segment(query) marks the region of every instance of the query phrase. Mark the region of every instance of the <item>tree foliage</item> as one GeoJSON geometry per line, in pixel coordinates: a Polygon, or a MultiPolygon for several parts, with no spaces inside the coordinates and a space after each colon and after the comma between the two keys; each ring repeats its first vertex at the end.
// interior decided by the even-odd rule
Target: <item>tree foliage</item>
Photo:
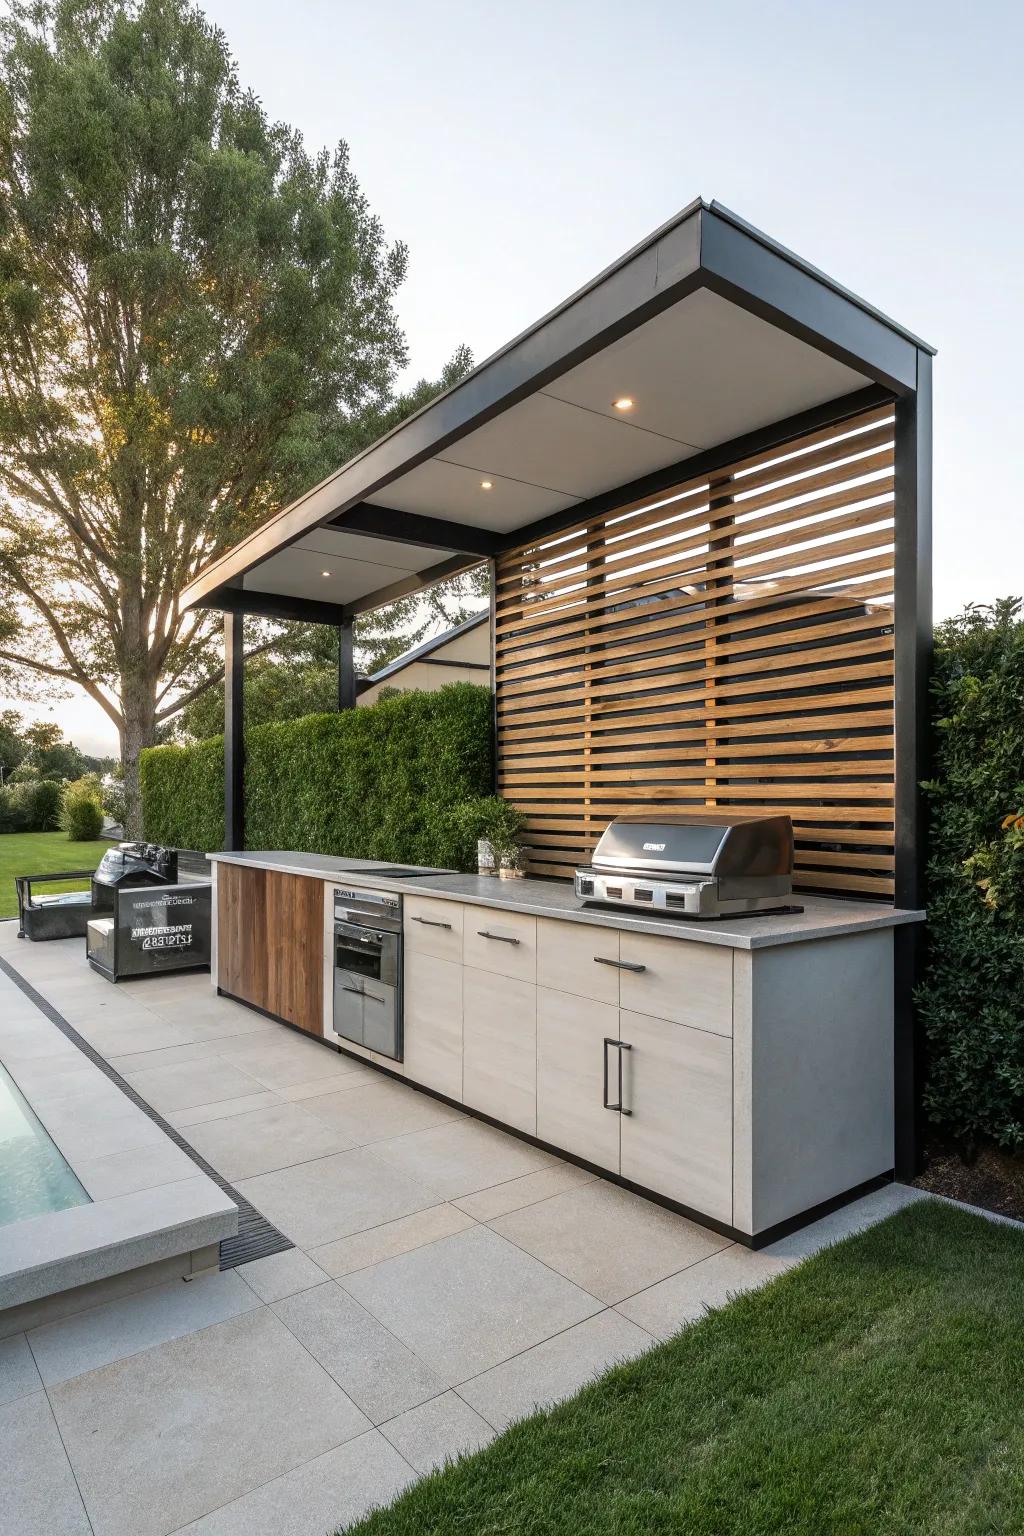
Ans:
{"type": "MultiPolygon", "coordinates": [[[[408,260],[404,245],[388,243],[353,174],[345,144],[313,155],[292,128],[269,120],[255,95],[241,86],[223,34],[185,0],[10,0],[0,37],[0,662],[7,686],[79,684],[119,729],[131,822],[137,803],[137,754],[192,693],[216,675],[215,626],[207,616],[180,613],[177,593],[211,558],[340,463],[433,389],[427,383],[397,402],[393,385],[407,353],[393,305],[408,260]]],[[[468,361],[460,352],[450,365],[455,377],[468,361]]]]}

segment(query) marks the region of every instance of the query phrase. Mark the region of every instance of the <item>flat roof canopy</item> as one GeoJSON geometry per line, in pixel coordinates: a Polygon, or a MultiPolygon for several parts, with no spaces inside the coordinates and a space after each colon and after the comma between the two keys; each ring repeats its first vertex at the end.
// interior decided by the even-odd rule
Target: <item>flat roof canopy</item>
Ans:
{"type": "Polygon", "coordinates": [[[182,593],[183,604],[336,623],[435,582],[501,550],[544,521],[570,520],[602,497],[654,493],[659,483],[713,468],[716,448],[751,442],[783,422],[795,432],[846,409],[916,391],[918,352],[933,349],[720,206],[698,200],[462,380],[207,567],[182,593]]]}

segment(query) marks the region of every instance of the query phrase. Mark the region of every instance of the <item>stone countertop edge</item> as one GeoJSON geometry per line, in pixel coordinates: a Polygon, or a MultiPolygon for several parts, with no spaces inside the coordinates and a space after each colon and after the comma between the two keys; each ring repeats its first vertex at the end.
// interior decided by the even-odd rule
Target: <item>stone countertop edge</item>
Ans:
{"type": "Polygon", "coordinates": [[[835,898],[796,894],[793,900],[806,910],[797,914],[779,914],[707,921],[649,917],[636,913],[581,906],[570,884],[527,879],[510,881],[459,873],[445,873],[407,879],[372,879],[377,869],[392,867],[390,861],[357,860],[279,850],[209,853],[208,859],[321,879],[361,883],[407,896],[420,895],[545,917],[746,950],[819,940],[925,921],[926,912],[835,898]]]}

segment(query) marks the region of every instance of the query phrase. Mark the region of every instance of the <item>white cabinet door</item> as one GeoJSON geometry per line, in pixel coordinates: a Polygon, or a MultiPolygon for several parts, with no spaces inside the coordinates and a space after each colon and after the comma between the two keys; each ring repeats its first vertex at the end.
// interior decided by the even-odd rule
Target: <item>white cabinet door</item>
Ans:
{"type": "Polygon", "coordinates": [[[671,1021],[623,1011],[618,1018],[622,1039],[632,1048],[624,1052],[624,1106],[632,1113],[618,1117],[621,1127],[621,1176],[724,1222],[732,1223],[732,1044],[729,1039],[671,1021]]]}
{"type": "Polygon", "coordinates": [[[620,935],[620,1006],[625,1010],[672,1021],[725,1036],[732,1035],[733,952],[730,948],[664,936],[646,935],[624,930],[620,935]]]}
{"type": "Polygon", "coordinates": [[[619,932],[612,928],[557,919],[537,918],[537,981],[540,986],[614,1005],[619,1004],[619,974],[615,963],[619,958],[619,932]]]}
{"type": "MultiPolygon", "coordinates": [[[[604,1108],[604,1038],[617,1036],[618,1010],[610,1005],[539,986],[537,995],[537,1133],[540,1139],[616,1173],[619,1167],[619,1114],[604,1108]]],[[[608,1048],[609,1059],[616,1053],[608,1048]]]]}
{"type": "Polygon", "coordinates": [[[457,963],[461,963],[463,936],[463,906],[458,902],[418,896],[406,896],[404,900],[404,933],[406,950],[412,949],[457,963]]]}
{"type": "Polygon", "coordinates": [[[412,949],[405,953],[404,1022],[404,1057],[406,1076],[457,1101],[462,1101],[463,1010],[461,965],[412,949]]]}
{"type": "Polygon", "coordinates": [[[463,961],[465,965],[524,981],[536,982],[536,917],[519,912],[465,904],[463,911],[463,961]]]}
{"type": "Polygon", "coordinates": [[[535,1136],[537,1127],[536,1084],[537,1074],[536,989],[533,984],[466,966],[463,972],[463,1102],[517,1129],[535,1136]]]}

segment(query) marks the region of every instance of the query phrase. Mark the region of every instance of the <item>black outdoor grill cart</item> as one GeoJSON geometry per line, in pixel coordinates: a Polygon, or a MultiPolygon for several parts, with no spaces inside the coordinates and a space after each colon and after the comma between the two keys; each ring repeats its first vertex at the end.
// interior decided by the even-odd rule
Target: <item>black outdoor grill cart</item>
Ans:
{"type": "Polygon", "coordinates": [[[109,906],[89,918],[86,937],[87,957],[92,968],[111,980],[210,967],[211,885],[207,882],[189,882],[182,885],[132,885],[109,887],[109,906]]]}

